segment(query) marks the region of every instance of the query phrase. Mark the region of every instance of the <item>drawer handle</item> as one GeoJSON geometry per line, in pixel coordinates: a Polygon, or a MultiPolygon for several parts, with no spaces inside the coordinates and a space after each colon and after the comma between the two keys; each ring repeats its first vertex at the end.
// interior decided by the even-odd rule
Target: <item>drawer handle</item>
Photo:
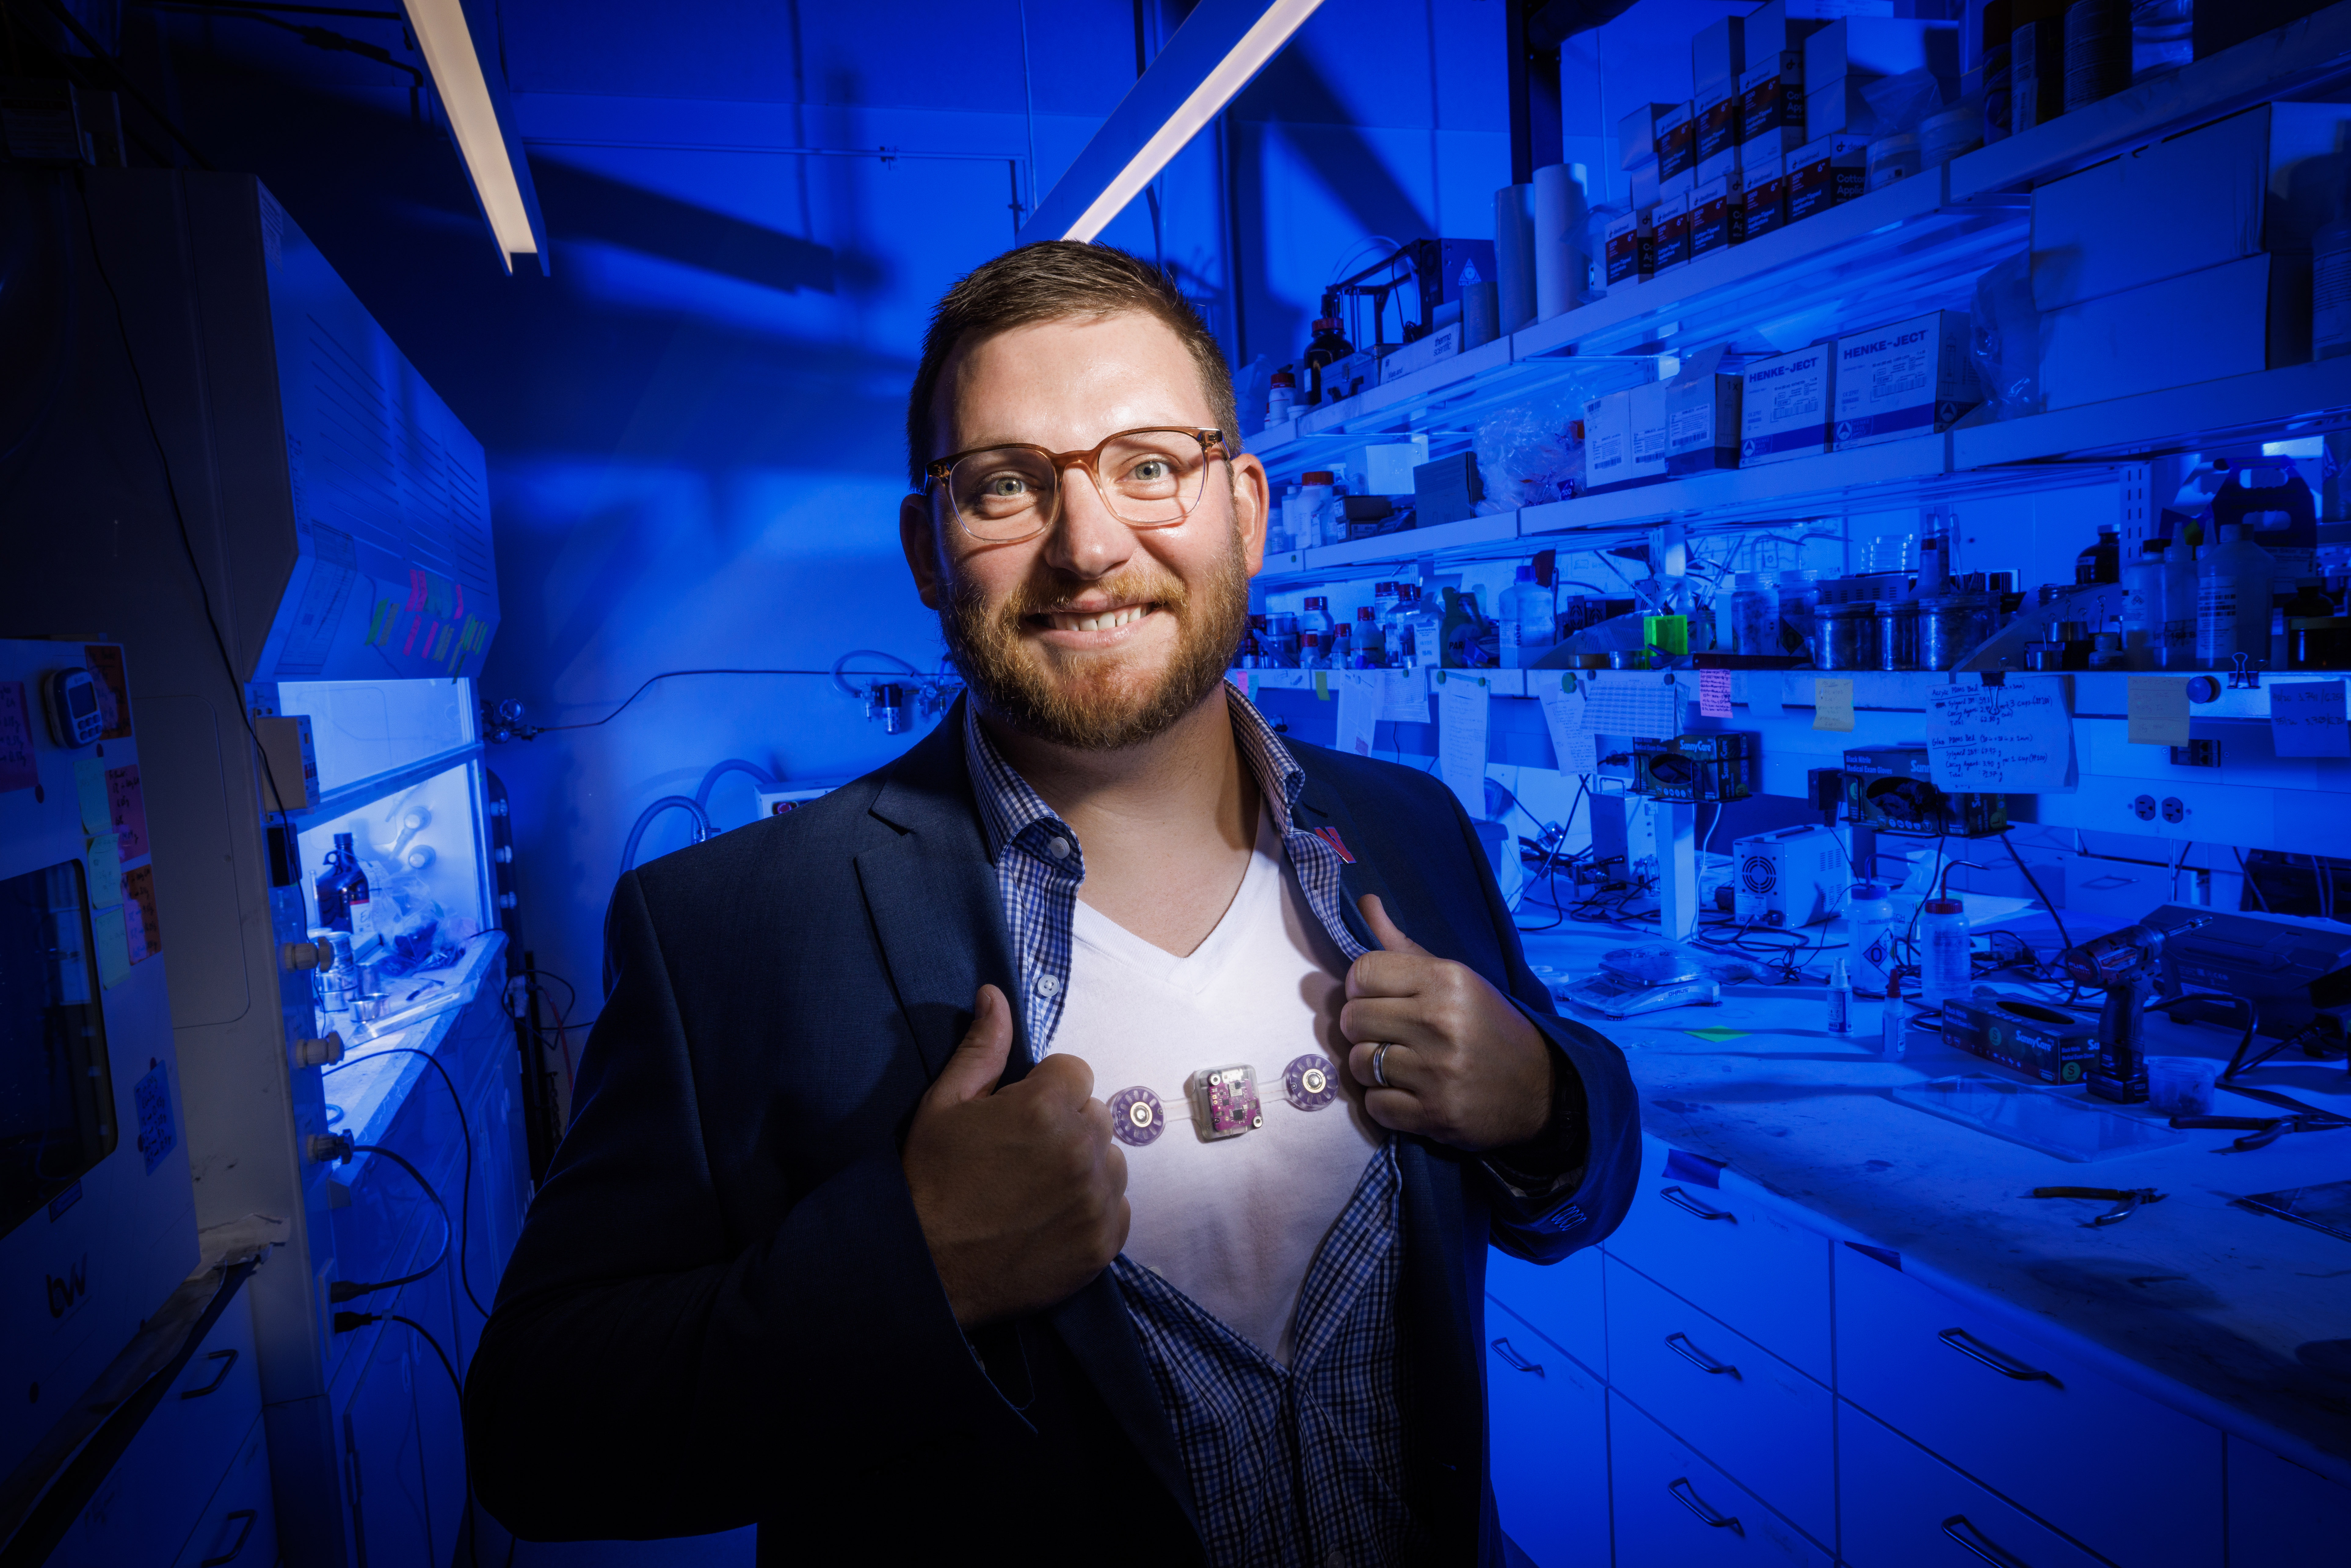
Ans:
{"type": "Polygon", "coordinates": [[[235,1521],[242,1521],[241,1525],[235,1540],[225,1552],[202,1559],[198,1568],[219,1568],[233,1562],[240,1553],[250,1536],[257,1518],[256,1510],[237,1510],[225,1516],[223,1524],[235,1521]]]}
{"type": "Polygon", "coordinates": [[[1940,1332],[1938,1336],[1942,1342],[1971,1359],[2013,1380],[2025,1381],[2044,1381],[2061,1389],[2064,1385],[2061,1380],[2047,1371],[2035,1368],[1984,1343],[1962,1329],[1951,1328],[1940,1332]]]}
{"type": "Polygon", "coordinates": [[[1667,1336],[1664,1343],[1688,1362],[1708,1374],[1727,1375],[1739,1381],[1743,1381],[1736,1365],[1714,1362],[1693,1345],[1686,1333],[1677,1333],[1667,1336]]]}
{"type": "Polygon", "coordinates": [[[1993,1542],[1963,1515],[1955,1515],[1943,1521],[1941,1527],[1943,1533],[1977,1557],[1996,1568],[2031,1568],[2028,1564],[1993,1542]]]}
{"type": "Polygon", "coordinates": [[[1668,1484],[1668,1492],[1679,1502],[1709,1527],[1728,1529],[1743,1539],[1743,1528],[1736,1517],[1719,1514],[1698,1499],[1687,1478],[1679,1478],[1668,1484]]]}
{"type": "Polygon", "coordinates": [[[1545,1374],[1541,1364],[1529,1361],[1517,1353],[1506,1337],[1493,1339],[1491,1348],[1514,1370],[1543,1377],[1545,1374]]]}
{"type": "Polygon", "coordinates": [[[1664,1201],[1689,1214],[1705,1220],[1722,1220],[1736,1224],[1736,1216],[1729,1212],[1710,1208],[1690,1197],[1678,1186],[1662,1189],[1659,1195],[1664,1201]]]}
{"type": "Polygon", "coordinates": [[[205,1359],[221,1363],[213,1380],[203,1387],[182,1391],[180,1396],[183,1400],[198,1398],[213,1394],[220,1388],[236,1362],[239,1353],[235,1347],[212,1352],[205,1359]]]}

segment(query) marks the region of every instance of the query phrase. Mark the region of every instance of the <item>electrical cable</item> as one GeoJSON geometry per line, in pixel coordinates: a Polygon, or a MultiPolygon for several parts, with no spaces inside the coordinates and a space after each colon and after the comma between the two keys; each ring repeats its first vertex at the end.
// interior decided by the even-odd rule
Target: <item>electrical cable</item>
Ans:
{"type": "MultiPolygon", "coordinates": [[[[464,1155],[458,1239],[458,1274],[467,1298],[486,1320],[489,1315],[471,1286],[465,1259],[469,1246],[470,1185],[475,1155],[465,1103],[453,1077],[432,1052],[416,1047],[399,1046],[380,1048],[323,1070],[322,1077],[363,1061],[388,1054],[416,1054],[440,1076],[452,1099],[462,1140],[464,1155]]],[[[407,1169],[431,1195],[432,1189],[406,1159],[389,1150],[382,1151],[407,1169]]],[[[441,1203],[437,1194],[433,1194],[435,1204],[441,1203]]],[[[446,1207],[443,1210],[445,1226],[446,1207]]]]}
{"type": "Polygon", "coordinates": [[[402,1286],[430,1275],[445,1261],[455,1236],[444,1202],[414,1165],[395,1151],[382,1145],[353,1145],[350,1152],[381,1155],[404,1168],[439,1212],[444,1228],[442,1247],[431,1263],[413,1272],[392,1280],[372,1282],[337,1281],[329,1288],[330,1301],[339,1302],[363,1295],[402,1286]]]}
{"type": "Polygon", "coordinates": [[[2048,910],[2056,926],[2063,951],[2071,949],[2073,946],[2064,922],[2062,915],[2054,902],[2048,897],[2013,844],[2009,830],[2003,830],[2000,836],[2027,884],[2048,910]]]}
{"type": "MultiPolygon", "coordinates": [[[[464,1402],[464,1385],[451,1358],[432,1333],[415,1320],[397,1312],[373,1313],[340,1311],[334,1315],[333,1326],[336,1333],[350,1332],[382,1321],[404,1325],[425,1342],[445,1370],[462,1412],[464,1402]]],[[[474,1496],[469,1466],[465,1482],[465,1525],[469,1560],[478,1568],[478,1545],[474,1525],[474,1496]]]]}
{"type": "Polygon", "coordinates": [[[2264,895],[2248,865],[2241,849],[2231,848],[2240,867],[2241,874],[2245,889],[2251,893],[2261,913],[2271,914],[2264,895]]]}
{"type": "Polygon", "coordinates": [[[288,825],[284,802],[266,749],[260,743],[237,664],[229,653],[179,497],[174,472],[160,432],[129,330],[122,301],[104,261],[85,182],[77,170],[75,183],[78,193],[93,264],[107,291],[146,429],[158,457],[183,554],[195,582],[212,640],[231,685],[239,716],[259,761],[281,829],[288,825]]]}
{"type": "MultiPolygon", "coordinates": [[[[925,675],[909,664],[906,671],[864,671],[844,672],[837,666],[831,670],[795,668],[704,668],[664,671],[646,678],[627,698],[607,714],[594,720],[529,727],[529,735],[601,727],[618,716],[655,684],[672,678],[718,675],[748,676],[817,676],[837,680],[843,673],[884,675],[911,673],[919,680],[959,681],[960,677],[946,674],[925,675]]],[[[892,655],[883,654],[904,665],[906,662],[892,655]]]]}

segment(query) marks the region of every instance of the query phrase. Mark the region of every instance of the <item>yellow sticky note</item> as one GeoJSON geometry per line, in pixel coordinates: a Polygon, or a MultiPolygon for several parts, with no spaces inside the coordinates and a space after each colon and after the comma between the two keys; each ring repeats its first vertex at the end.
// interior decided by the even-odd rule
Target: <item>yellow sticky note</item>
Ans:
{"type": "Polygon", "coordinates": [[[1328,700],[1330,695],[1327,670],[1319,668],[1314,671],[1314,690],[1318,700],[1328,700]]]}
{"type": "Polygon", "coordinates": [[[1854,684],[1850,679],[1822,677],[1815,681],[1815,711],[1813,727],[1815,730],[1850,732],[1855,728],[1853,702],[1854,684]]]}
{"type": "Polygon", "coordinates": [[[2180,747],[2189,744],[2189,705],[2185,680],[2158,676],[2130,676],[2126,687],[2127,740],[2128,744],[2180,747]]]}
{"type": "Polygon", "coordinates": [[[118,841],[111,831],[89,839],[89,900],[93,908],[110,909],[119,906],[122,899],[121,869],[118,841]]]}
{"type": "Polygon", "coordinates": [[[106,781],[106,766],[102,758],[89,757],[78,759],[75,766],[76,789],[84,833],[91,835],[112,835],[115,830],[110,811],[106,781]]]}
{"type": "Polygon", "coordinates": [[[1748,1031],[1721,1028],[1706,1028],[1684,1031],[1693,1037],[1712,1043],[1724,1043],[1736,1039],[1744,1038],[1748,1031]]]}
{"type": "Polygon", "coordinates": [[[131,964],[125,926],[120,916],[109,915],[90,921],[102,989],[111,990],[129,976],[131,964]]]}

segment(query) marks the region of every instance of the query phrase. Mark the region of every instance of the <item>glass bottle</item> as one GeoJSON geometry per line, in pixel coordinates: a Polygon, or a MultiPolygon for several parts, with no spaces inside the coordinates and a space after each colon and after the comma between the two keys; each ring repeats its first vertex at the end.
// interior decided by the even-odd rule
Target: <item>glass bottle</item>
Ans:
{"type": "Polygon", "coordinates": [[[2102,521],[2097,526],[2097,538],[2094,544],[2081,551],[2076,559],[2075,584],[2083,586],[2117,582],[2119,576],[2120,559],[2119,543],[2119,523],[2113,521],[2102,521]]]}

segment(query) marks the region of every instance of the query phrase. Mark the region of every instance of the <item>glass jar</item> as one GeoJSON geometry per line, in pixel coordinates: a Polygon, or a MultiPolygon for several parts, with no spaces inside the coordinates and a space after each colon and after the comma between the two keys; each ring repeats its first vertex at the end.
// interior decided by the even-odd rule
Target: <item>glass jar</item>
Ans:
{"type": "Polygon", "coordinates": [[[1732,651],[1740,655],[1775,655],[1779,653],[1779,607],[1776,582],[1772,573],[1743,572],[1738,574],[1729,607],[1732,651]]]}
{"type": "Polygon", "coordinates": [[[1814,634],[1814,620],[1822,597],[1820,573],[1815,570],[1782,570],[1777,576],[1776,597],[1780,623],[1780,644],[1777,651],[1786,654],[1806,655],[1811,652],[1814,634]]]}
{"type": "Polygon", "coordinates": [[[1918,668],[1920,606],[1917,600],[1881,600],[1874,604],[1877,644],[1876,668],[1884,671],[1906,671],[1918,668]]]}
{"type": "Polygon", "coordinates": [[[1952,670],[1970,656],[1990,636],[1991,601],[1987,595],[1960,592],[1918,600],[1917,667],[1930,670],[1952,670]]]}
{"type": "Polygon", "coordinates": [[[1819,604],[1816,614],[1814,660],[1816,668],[1828,671],[1849,671],[1876,667],[1877,642],[1876,605],[1868,600],[1819,604]]]}

